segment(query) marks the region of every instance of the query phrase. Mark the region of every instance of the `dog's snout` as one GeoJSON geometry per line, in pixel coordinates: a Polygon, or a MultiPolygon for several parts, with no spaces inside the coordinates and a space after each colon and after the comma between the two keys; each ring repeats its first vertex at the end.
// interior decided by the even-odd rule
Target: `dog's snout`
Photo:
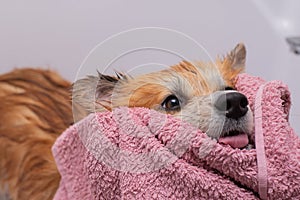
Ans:
{"type": "Polygon", "coordinates": [[[237,119],[243,116],[247,113],[248,109],[248,101],[245,95],[242,94],[237,92],[233,92],[231,93],[225,93],[221,95],[220,96],[217,100],[215,104],[215,106],[217,109],[226,113],[226,117],[234,119],[237,119]]]}

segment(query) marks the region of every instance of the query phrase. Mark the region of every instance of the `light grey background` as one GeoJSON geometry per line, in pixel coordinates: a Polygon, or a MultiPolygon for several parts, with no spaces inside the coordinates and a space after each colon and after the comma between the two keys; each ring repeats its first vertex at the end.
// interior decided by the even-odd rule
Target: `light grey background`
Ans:
{"type": "MultiPolygon", "coordinates": [[[[211,56],[224,55],[239,42],[245,42],[247,49],[247,73],[260,76],[268,80],[279,79],[288,84],[292,93],[292,109],[290,120],[296,131],[300,134],[300,93],[299,89],[300,57],[291,53],[285,40],[286,36],[300,36],[300,1],[294,0],[251,0],[247,1],[233,0],[213,0],[209,1],[199,0],[189,1],[159,0],[145,1],[135,0],[85,1],[63,0],[65,1],[51,0],[40,1],[36,0],[27,1],[0,1],[0,73],[8,72],[16,67],[34,66],[50,68],[58,71],[66,78],[72,81],[76,78],[77,70],[90,51],[98,44],[112,35],[122,31],[138,27],[161,27],[173,29],[185,33],[204,46],[211,56]]],[[[165,54],[156,55],[157,52],[144,52],[143,54],[134,54],[122,63],[118,63],[123,70],[145,63],[151,62],[151,56],[155,57],[155,62],[167,64],[176,64],[178,58],[165,54]]],[[[96,67],[101,71],[101,65],[96,67]]]]}

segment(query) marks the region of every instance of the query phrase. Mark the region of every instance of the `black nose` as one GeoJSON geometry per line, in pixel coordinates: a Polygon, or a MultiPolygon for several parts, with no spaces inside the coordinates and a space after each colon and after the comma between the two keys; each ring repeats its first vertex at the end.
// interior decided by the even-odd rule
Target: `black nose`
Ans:
{"type": "Polygon", "coordinates": [[[242,94],[237,92],[233,92],[231,93],[225,93],[223,94],[219,97],[218,98],[215,104],[215,106],[217,109],[226,113],[226,117],[234,119],[237,119],[243,116],[247,113],[248,109],[248,101],[245,95],[242,94]]]}

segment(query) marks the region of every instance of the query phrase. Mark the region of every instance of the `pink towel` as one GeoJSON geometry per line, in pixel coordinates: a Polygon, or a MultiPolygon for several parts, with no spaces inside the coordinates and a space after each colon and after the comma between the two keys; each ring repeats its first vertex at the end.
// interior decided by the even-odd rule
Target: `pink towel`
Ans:
{"type": "Polygon", "coordinates": [[[248,97],[251,107],[255,114],[256,134],[251,135],[251,141],[255,141],[255,135],[261,135],[263,141],[258,141],[257,148],[249,150],[234,149],[228,145],[220,144],[206,136],[203,132],[176,118],[144,108],[118,108],[112,112],[98,113],[92,114],[68,129],[58,138],[52,149],[61,177],[61,183],[55,196],[56,200],[81,199],[237,199],[300,199],[300,140],[289,125],[288,116],[290,105],[290,96],[286,86],[278,81],[266,82],[261,79],[243,74],[237,78],[237,89],[248,97]],[[262,95],[256,95],[261,86],[262,95]]]}

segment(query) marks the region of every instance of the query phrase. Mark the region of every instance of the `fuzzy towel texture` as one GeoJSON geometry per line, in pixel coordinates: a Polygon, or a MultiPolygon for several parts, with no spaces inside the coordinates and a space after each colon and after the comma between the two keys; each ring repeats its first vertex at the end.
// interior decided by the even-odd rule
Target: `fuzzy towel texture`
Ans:
{"type": "MultiPolygon", "coordinates": [[[[220,144],[206,136],[205,134],[186,123],[167,115],[143,108],[118,108],[112,112],[98,113],[92,114],[68,129],[59,137],[53,147],[53,153],[60,173],[62,177],[59,188],[55,196],[56,200],[81,199],[235,199],[256,199],[263,198],[258,185],[263,184],[268,199],[300,199],[300,140],[288,123],[288,114],[290,106],[290,95],[285,85],[278,81],[266,82],[261,79],[244,74],[238,76],[236,86],[239,91],[247,96],[253,111],[258,109],[262,112],[255,115],[256,128],[264,137],[263,142],[265,154],[261,156],[266,166],[261,169],[266,172],[262,178],[265,182],[261,181],[258,172],[257,157],[257,149],[246,150],[235,149],[228,145],[220,144]],[[263,83],[261,102],[257,100],[257,92],[263,83]]],[[[250,136],[250,141],[255,141],[254,134],[250,136]]]]}

